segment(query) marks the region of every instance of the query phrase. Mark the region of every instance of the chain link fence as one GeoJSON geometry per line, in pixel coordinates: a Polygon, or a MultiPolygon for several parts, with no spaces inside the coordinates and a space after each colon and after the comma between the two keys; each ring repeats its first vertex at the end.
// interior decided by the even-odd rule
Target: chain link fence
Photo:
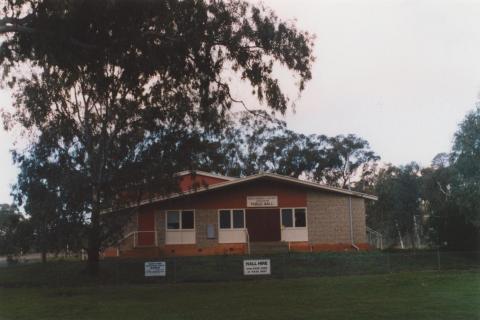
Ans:
{"type": "Polygon", "coordinates": [[[100,262],[100,271],[98,276],[90,277],[85,271],[85,261],[52,261],[46,264],[38,263],[21,264],[0,268],[0,286],[65,286],[115,284],[130,284],[200,282],[235,281],[270,278],[277,279],[348,275],[381,274],[409,271],[456,270],[480,270],[480,252],[448,252],[438,251],[385,252],[315,253],[294,253],[258,256],[231,256],[175,257],[148,259],[107,259],[100,262]],[[270,263],[270,274],[262,275],[244,275],[244,260],[255,260],[257,259],[268,259],[270,263]],[[156,262],[165,262],[165,276],[145,277],[145,262],[156,262]]]}

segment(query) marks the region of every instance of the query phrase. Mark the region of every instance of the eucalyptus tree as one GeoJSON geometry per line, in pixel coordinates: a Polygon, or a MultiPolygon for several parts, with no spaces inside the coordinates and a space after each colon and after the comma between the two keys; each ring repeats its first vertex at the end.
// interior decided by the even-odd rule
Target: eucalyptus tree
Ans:
{"type": "Polygon", "coordinates": [[[452,193],[456,200],[457,204],[465,215],[465,219],[474,226],[480,232],[480,103],[478,103],[475,109],[468,113],[460,124],[458,129],[454,136],[454,142],[451,154],[451,162],[455,173],[452,193]]]}
{"type": "Polygon", "coordinates": [[[16,205],[0,204],[0,255],[7,257],[7,261],[12,261],[14,257],[26,252],[31,248],[33,233],[31,224],[19,211],[16,205]]]}
{"type": "Polygon", "coordinates": [[[387,239],[395,239],[404,247],[408,238],[413,247],[418,241],[418,235],[421,230],[421,216],[422,212],[421,203],[421,183],[420,170],[419,165],[413,162],[404,166],[397,167],[390,165],[381,169],[378,174],[375,185],[374,192],[378,197],[378,201],[370,204],[367,211],[367,224],[371,227],[381,232],[387,239]]]}
{"type": "Polygon", "coordinates": [[[380,158],[370,147],[369,142],[353,134],[339,135],[328,138],[324,136],[318,136],[317,140],[318,160],[319,165],[314,171],[313,179],[322,182],[344,188],[348,187],[350,183],[356,176],[360,177],[369,171],[380,158]]]}
{"type": "Polygon", "coordinates": [[[173,173],[182,168],[195,166],[203,149],[205,139],[221,131],[232,104],[241,102],[241,97],[232,96],[232,73],[249,84],[258,100],[272,111],[285,113],[290,103],[275,77],[274,69],[278,66],[290,70],[300,92],[311,77],[313,36],[280,19],[270,10],[242,1],[187,0],[141,1],[12,1],[4,0],[2,4],[0,61],[4,71],[4,82],[14,89],[14,112],[5,117],[7,128],[21,126],[29,140],[29,145],[15,158],[20,167],[24,161],[34,161],[51,168],[39,181],[51,180],[50,173],[57,171],[62,173],[54,185],[59,199],[80,214],[86,222],[88,260],[92,273],[98,269],[99,249],[103,244],[102,229],[108,227],[101,212],[122,205],[127,197],[132,201],[175,189],[173,173]]]}

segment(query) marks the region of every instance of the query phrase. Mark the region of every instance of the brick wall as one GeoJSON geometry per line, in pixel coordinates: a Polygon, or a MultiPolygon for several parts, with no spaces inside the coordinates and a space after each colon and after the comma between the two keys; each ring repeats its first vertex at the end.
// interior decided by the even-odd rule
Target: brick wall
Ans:
{"type": "Polygon", "coordinates": [[[196,240],[197,246],[202,248],[214,246],[218,244],[218,221],[217,210],[209,209],[203,209],[201,210],[196,210],[195,213],[196,240]],[[207,239],[207,227],[208,223],[214,225],[215,233],[215,239],[207,239]]]}
{"type": "Polygon", "coordinates": [[[166,226],[165,228],[166,220],[165,222],[166,217],[166,213],[164,210],[156,209],[155,210],[155,219],[157,234],[157,241],[159,246],[164,245],[165,243],[165,232],[166,226]]]}
{"type": "MultiPolygon", "coordinates": [[[[195,210],[195,218],[196,240],[196,245],[199,247],[210,247],[218,244],[218,223],[217,210],[209,209],[201,209],[199,210],[195,210]],[[207,224],[214,224],[215,233],[216,239],[207,239],[207,224]]],[[[157,240],[159,246],[165,245],[165,229],[166,210],[155,209],[155,216],[157,235],[158,239],[157,240]]]]}
{"type": "MultiPolygon", "coordinates": [[[[330,244],[339,243],[351,243],[350,230],[349,201],[348,196],[324,192],[308,192],[307,197],[307,211],[309,242],[313,244],[318,243],[330,244]]],[[[354,237],[355,243],[366,243],[365,210],[364,199],[352,197],[352,206],[354,237]]]]}

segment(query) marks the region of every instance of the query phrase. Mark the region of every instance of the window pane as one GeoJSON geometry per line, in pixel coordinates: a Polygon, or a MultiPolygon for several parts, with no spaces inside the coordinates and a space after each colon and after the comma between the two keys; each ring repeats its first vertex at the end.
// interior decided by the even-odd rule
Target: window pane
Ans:
{"type": "Polygon", "coordinates": [[[220,213],[220,228],[223,229],[227,229],[231,228],[230,211],[231,210],[221,210],[220,213]]]}
{"type": "Polygon", "coordinates": [[[192,211],[182,211],[182,229],[193,229],[194,227],[194,212],[192,211]]]}
{"type": "Polygon", "coordinates": [[[305,209],[295,209],[295,227],[306,227],[306,214],[305,209]]]}
{"type": "Polygon", "coordinates": [[[242,210],[233,210],[233,228],[244,228],[244,211],[242,210]]]}
{"type": "Polygon", "coordinates": [[[167,228],[170,229],[178,229],[180,228],[179,219],[179,212],[177,211],[168,211],[167,214],[167,228]]]}
{"type": "Polygon", "coordinates": [[[282,223],[283,227],[293,227],[292,213],[292,209],[282,209],[282,223]]]}

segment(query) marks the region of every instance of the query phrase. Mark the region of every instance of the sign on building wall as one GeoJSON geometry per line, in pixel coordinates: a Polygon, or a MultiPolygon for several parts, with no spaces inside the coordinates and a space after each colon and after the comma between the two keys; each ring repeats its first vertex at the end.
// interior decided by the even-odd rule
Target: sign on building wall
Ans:
{"type": "Polygon", "coordinates": [[[157,261],[155,262],[145,262],[145,277],[162,276],[166,276],[166,265],[165,261],[157,261]]]}
{"type": "Polygon", "coordinates": [[[247,207],[277,207],[278,205],[278,197],[276,196],[247,196],[247,207]]]}
{"type": "Polygon", "coordinates": [[[243,264],[244,269],[243,271],[244,275],[270,275],[271,273],[271,268],[270,259],[260,259],[258,260],[244,260],[244,266],[243,264]]]}

